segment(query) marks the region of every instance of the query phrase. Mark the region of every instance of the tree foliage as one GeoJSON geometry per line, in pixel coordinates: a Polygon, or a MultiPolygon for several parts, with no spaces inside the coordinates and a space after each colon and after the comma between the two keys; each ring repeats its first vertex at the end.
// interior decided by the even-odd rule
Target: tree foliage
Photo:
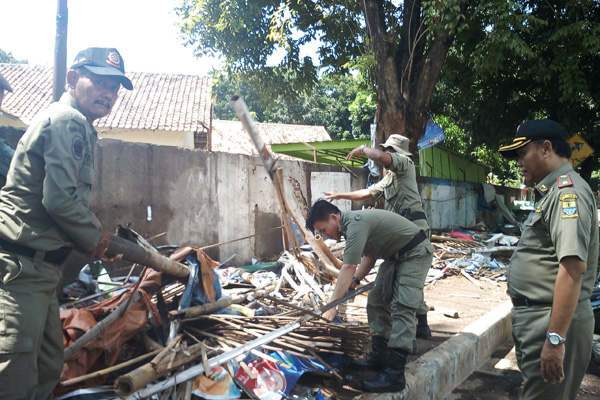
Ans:
{"type": "Polygon", "coordinates": [[[365,87],[364,80],[359,76],[344,75],[340,76],[332,74],[324,75],[309,92],[302,92],[294,99],[289,99],[282,95],[264,102],[259,94],[259,90],[248,83],[243,77],[228,74],[222,71],[213,71],[214,88],[213,93],[215,98],[214,116],[219,119],[237,119],[229,103],[229,98],[235,94],[241,95],[245,100],[254,119],[259,122],[269,122],[314,125],[323,125],[334,140],[352,138],[364,138],[369,137],[369,125],[373,120],[376,106],[373,97],[373,93],[370,87],[365,87]]]}
{"type": "Polygon", "coordinates": [[[467,0],[404,0],[364,0],[359,3],[335,0],[276,1],[254,0],[182,0],[182,4],[176,11],[181,20],[180,29],[190,45],[195,46],[197,54],[219,55],[223,57],[229,71],[244,73],[249,83],[260,88],[262,96],[269,98],[287,97],[292,99],[302,92],[307,93],[317,84],[318,69],[311,57],[302,55],[302,46],[315,42],[319,43],[318,58],[321,67],[334,72],[344,72],[351,68],[359,68],[368,75],[375,88],[377,107],[377,135],[379,143],[393,133],[404,134],[411,139],[413,147],[423,132],[435,83],[453,38],[466,15],[467,0]]]}
{"type": "Polygon", "coordinates": [[[1,49],[0,50],[0,62],[3,63],[23,64],[28,62],[25,60],[19,60],[14,57],[11,52],[7,52],[1,49]]]}
{"type": "MultiPolygon", "coordinates": [[[[468,152],[479,146],[497,149],[499,144],[511,141],[518,124],[528,119],[549,118],[558,121],[571,133],[580,133],[595,149],[600,149],[600,3],[592,0],[543,1],[510,1],[509,8],[479,7],[474,8],[475,15],[458,35],[446,61],[432,106],[433,112],[446,115],[468,134],[468,152]]],[[[591,170],[598,168],[597,157],[591,157],[584,165],[583,175],[588,177],[591,170]]],[[[510,178],[511,170],[506,166],[503,174],[510,178]]]]}

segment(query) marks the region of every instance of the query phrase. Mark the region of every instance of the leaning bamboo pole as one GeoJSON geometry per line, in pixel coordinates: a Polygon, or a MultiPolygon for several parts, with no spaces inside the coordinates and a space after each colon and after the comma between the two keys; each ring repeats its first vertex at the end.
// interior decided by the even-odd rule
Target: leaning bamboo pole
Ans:
{"type": "MultiPolygon", "coordinates": [[[[246,131],[252,139],[274,184],[275,188],[282,203],[282,216],[292,216],[300,232],[304,238],[311,246],[327,272],[337,276],[337,271],[326,255],[315,241],[315,237],[309,230],[305,228],[305,220],[296,202],[287,198],[284,191],[284,182],[281,173],[277,173],[274,169],[275,161],[262,138],[256,129],[253,121],[246,104],[242,98],[236,95],[231,98],[231,105],[246,131]]],[[[293,233],[288,224],[289,235],[292,236],[293,233]]],[[[281,222],[285,225],[289,221],[285,220],[281,222]]]]}

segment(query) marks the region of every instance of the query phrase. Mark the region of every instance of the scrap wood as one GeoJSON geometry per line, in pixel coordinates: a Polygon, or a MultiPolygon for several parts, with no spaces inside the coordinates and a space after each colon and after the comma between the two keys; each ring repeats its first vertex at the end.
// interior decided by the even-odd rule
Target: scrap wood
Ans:
{"type": "Polygon", "coordinates": [[[111,367],[98,371],[67,380],[65,381],[59,382],[58,386],[65,387],[75,385],[85,381],[89,379],[100,377],[105,377],[111,373],[130,366],[142,361],[148,358],[158,354],[163,349],[158,349],[151,352],[137,357],[111,367]]]}
{"type": "MultiPolygon", "coordinates": [[[[136,391],[144,387],[149,383],[156,380],[170,372],[195,360],[202,356],[202,349],[207,347],[202,343],[197,343],[187,348],[189,355],[186,355],[181,349],[175,353],[175,357],[171,360],[167,358],[162,358],[157,364],[147,363],[132,371],[117,378],[114,384],[116,394],[122,397],[127,396],[136,391]]],[[[208,351],[211,356],[217,353],[213,350],[208,351]]]]}
{"type": "Polygon", "coordinates": [[[106,252],[106,256],[113,257],[122,254],[124,260],[132,262],[149,267],[157,271],[164,272],[180,278],[184,278],[188,276],[189,272],[189,268],[185,265],[163,256],[156,251],[151,251],[137,244],[116,235],[110,234],[110,238],[108,248],[106,252]]]}
{"type": "Polygon", "coordinates": [[[466,278],[472,283],[476,286],[481,289],[483,289],[483,286],[472,277],[465,271],[462,268],[460,271],[461,275],[462,275],[466,278]]]}
{"type": "Polygon", "coordinates": [[[328,258],[338,270],[342,268],[342,262],[336,257],[335,257],[330,249],[325,243],[322,236],[320,235],[315,235],[315,240],[316,242],[323,251],[328,258]]]}
{"type": "Polygon", "coordinates": [[[171,319],[181,317],[185,319],[181,322],[203,315],[212,313],[233,304],[239,304],[252,299],[256,299],[261,298],[269,294],[276,286],[273,284],[265,288],[247,292],[230,298],[221,299],[214,302],[179,310],[170,311],[169,316],[171,319]]]}
{"type": "MultiPolygon", "coordinates": [[[[234,349],[208,360],[208,366],[211,368],[225,363],[256,348],[261,347],[284,335],[297,329],[304,323],[310,320],[313,316],[305,316],[266,335],[257,338],[240,347],[234,349]]],[[[193,378],[204,372],[204,365],[200,364],[192,367],[174,375],[166,380],[140,390],[132,394],[128,399],[144,399],[162,391],[171,388],[177,384],[193,378]]],[[[376,283],[372,283],[362,286],[346,294],[339,299],[333,301],[322,307],[319,311],[322,313],[354,297],[359,294],[371,289],[376,283]]]]}

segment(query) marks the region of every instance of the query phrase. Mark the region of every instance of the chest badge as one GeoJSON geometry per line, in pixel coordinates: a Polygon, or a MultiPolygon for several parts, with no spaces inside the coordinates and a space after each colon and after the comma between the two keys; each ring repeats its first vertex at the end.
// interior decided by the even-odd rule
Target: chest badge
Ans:
{"type": "Polygon", "coordinates": [[[72,146],[72,154],[75,160],[80,161],[82,160],[83,156],[84,146],[84,142],[82,138],[78,136],[73,137],[72,146]]]}

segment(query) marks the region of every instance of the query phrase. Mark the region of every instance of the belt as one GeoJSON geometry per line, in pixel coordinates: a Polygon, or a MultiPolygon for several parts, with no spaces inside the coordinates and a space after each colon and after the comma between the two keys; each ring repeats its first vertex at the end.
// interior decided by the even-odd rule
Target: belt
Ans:
{"type": "Polygon", "coordinates": [[[422,219],[427,220],[426,215],[424,212],[412,212],[409,210],[401,210],[398,214],[406,218],[411,221],[422,220],[422,219]]]}
{"type": "Polygon", "coordinates": [[[423,230],[420,230],[410,241],[397,252],[392,256],[392,260],[396,260],[406,253],[413,249],[427,238],[423,230]]]}
{"type": "Polygon", "coordinates": [[[526,297],[522,296],[523,297],[511,297],[511,301],[514,307],[522,307],[527,306],[525,307],[536,306],[545,306],[549,307],[552,306],[552,302],[544,302],[532,300],[526,297]]]}
{"type": "MultiPolygon", "coordinates": [[[[0,238],[0,247],[10,252],[33,259],[37,251],[33,249],[14,243],[5,240],[0,238]]],[[[63,247],[56,250],[50,251],[45,253],[44,261],[56,264],[62,264],[66,259],[72,251],[72,247],[63,247]]]]}

